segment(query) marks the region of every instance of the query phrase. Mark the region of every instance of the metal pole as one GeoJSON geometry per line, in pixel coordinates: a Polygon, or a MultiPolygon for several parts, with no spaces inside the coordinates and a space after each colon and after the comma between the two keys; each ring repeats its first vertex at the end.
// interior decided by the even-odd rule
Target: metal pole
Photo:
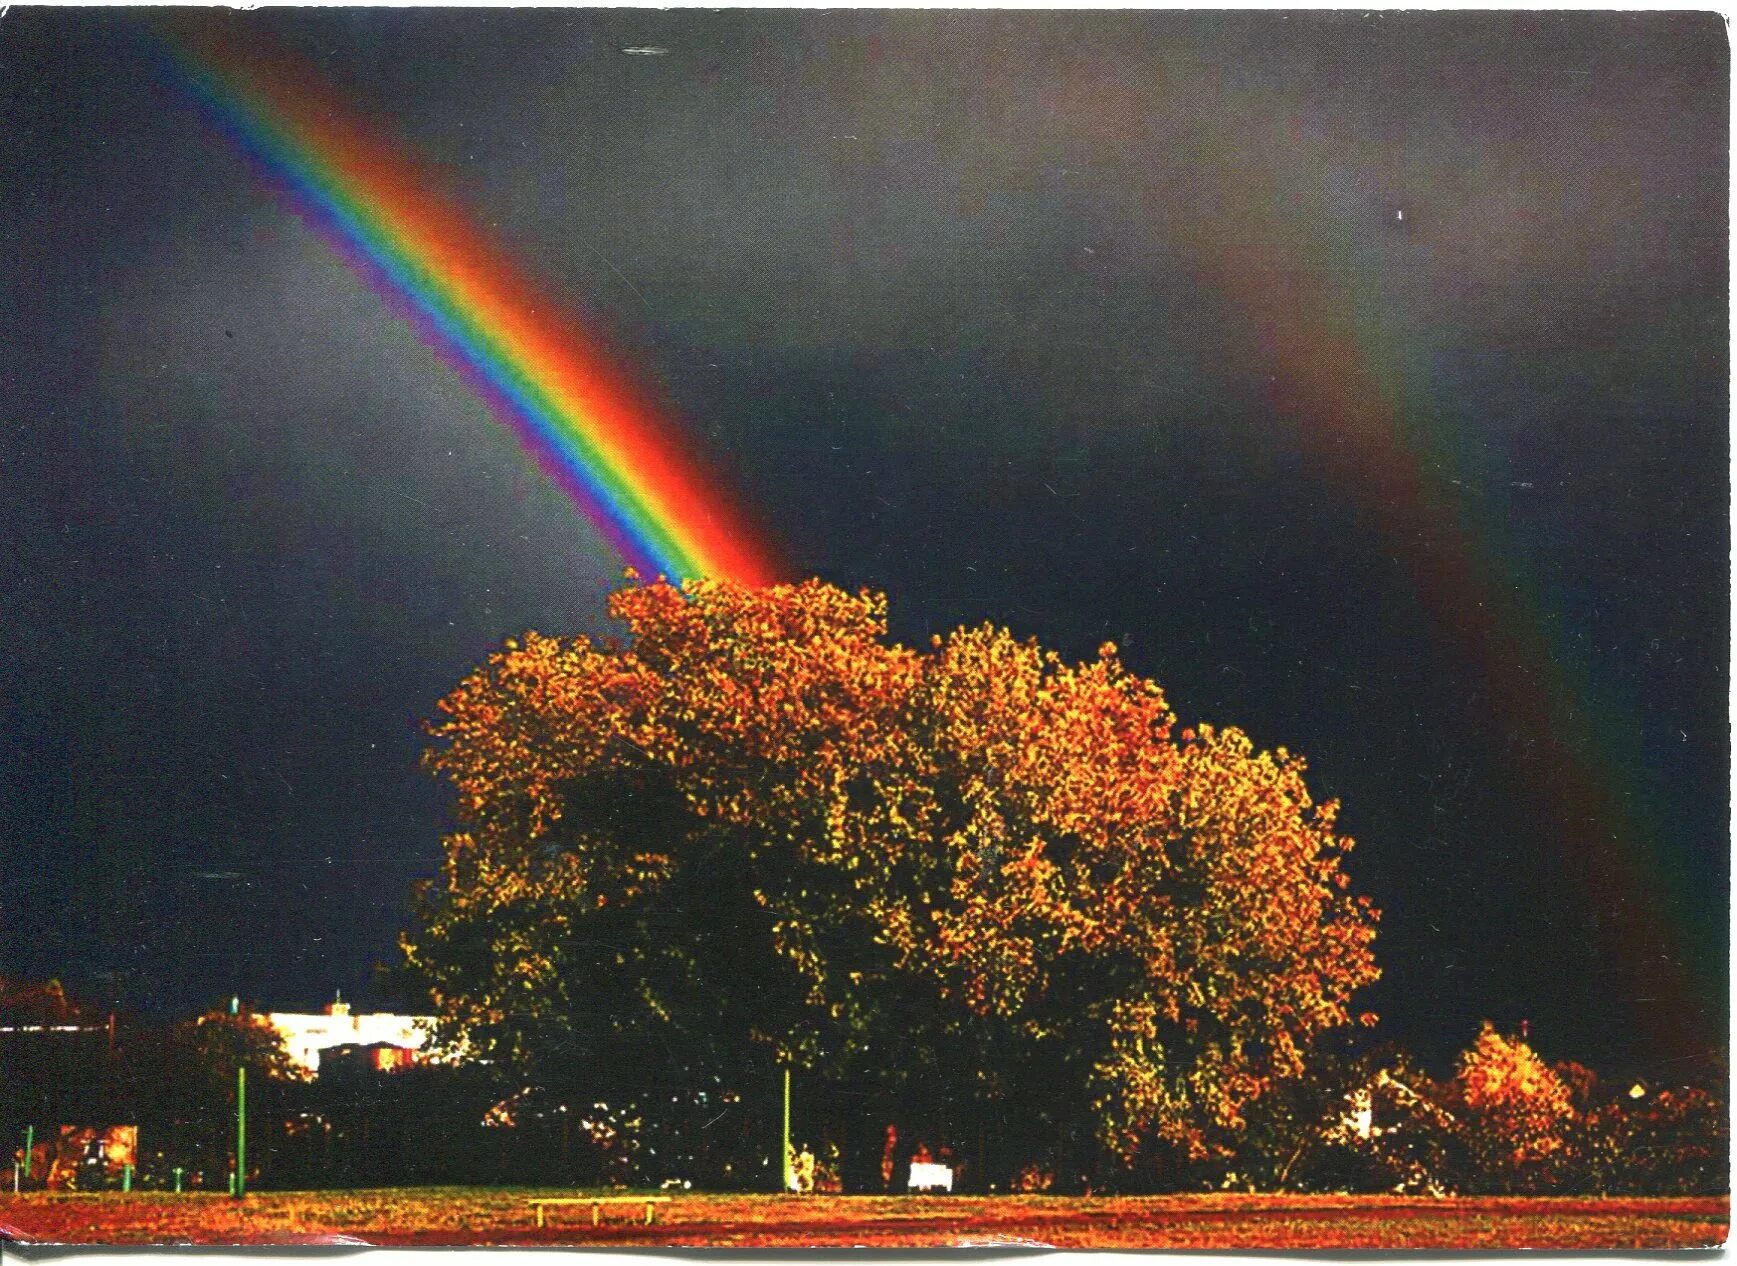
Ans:
{"type": "Polygon", "coordinates": [[[788,1192],[794,1189],[795,1183],[794,1167],[792,1162],[790,1134],[791,1100],[791,1071],[787,1065],[783,1073],[782,1150],[781,1154],[782,1190],[788,1192]]]}
{"type": "MultiPolygon", "coordinates": [[[[237,1097],[236,1110],[237,1116],[236,1167],[230,1183],[231,1194],[238,1199],[245,1196],[246,1144],[246,1097],[245,1048],[238,1031],[236,1038],[237,1062],[237,1097]]],[[[239,1017],[239,995],[232,995],[230,1006],[230,1016],[239,1017]]]]}
{"type": "Polygon", "coordinates": [[[123,1193],[130,1193],[132,1189],[134,1166],[130,1163],[124,1165],[123,1170],[123,1176],[122,1189],[123,1193]]]}
{"type": "Polygon", "coordinates": [[[34,1125],[27,1125],[24,1164],[24,1177],[29,1180],[32,1172],[34,1139],[34,1125]]]}
{"type": "Polygon", "coordinates": [[[174,1189],[175,1194],[180,1194],[183,1189],[183,1180],[184,1168],[179,1166],[173,1167],[174,1189]]]}
{"type": "Polygon", "coordinates": [[[240,1064],[237,1070],[237,1172],[235,1194],[238,1199],[245,1196],[246,1180],[246,1071],[245,1064],[240,1064]]]}

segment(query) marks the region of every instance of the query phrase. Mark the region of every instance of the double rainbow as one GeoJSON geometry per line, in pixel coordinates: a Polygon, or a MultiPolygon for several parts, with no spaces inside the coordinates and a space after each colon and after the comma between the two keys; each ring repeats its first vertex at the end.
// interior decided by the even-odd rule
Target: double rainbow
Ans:
{"type": "Polygon", "coordinates": [[[230,139],[301,218],[321,235],[516,434],[524,447],[642,577],[726,579],[757,586],[773,578],[764,556],[719,490],[684,457],[681,444],[619,374],[611,372],[594,339],[561,318],[512,263],[454,207],[437,197],[427,176],[385,146],[305,72],[241,48],[201,23],[196,35],[173,33],[167,41],[179,79],[213,127],[230,139]]]}
{"type": "MultiPolygon", "coordinates": [[[[1086,121],[1100,143],[1162,163],[1169,148],[1188,175],[1149,195],[1145,211],[1167,225],[1204,284],[1241,318],[1253,357],[1272,382],[1272,408],[1309,455],[1359,502],[1407,570],[1427,609],[1480,671],[1493,719],[1532,746],[1531,790],[1557,823],[1550,846],[1584,887],[1627,969],[1619,990],[1648,1004],[1643,1013],[1686,1049],[1700,1045],[1705,1017],[1719,1013],[1725,954],[1675,923],[1672,913],[1693,883],[1632,810],[1638,762],[1611,747],[1614,724],[1591,727],[1595,698],[1574,650],[1550,639],[1548,614],[1494,525],[1471,518],[1452,478],[1461,442],[1414,347],[1383,327],[1381,297],[1347,250],[1244,153],[1246,138],[1212,119],[1271,120],[1278,154],[1295,140],[1276,131],[1302,111],[1243,97],[1209,75],[1176,70],[1171,82],[1119,90],[1083,61],[1052,109],[1086,121]],[[1152,134],[1147,92],[1201,104],[1195,125],[1165,138],[1152,134]]],[[[592,340],[556,320],[517,270],[452,208],[433,197],[428,179],[368,135],[340,103],[321,96],[312,79],[214,38],[207,14],[196,37],[175,42],[178,73],[208,117],[470,384],[639,572],[676,578],[709,576],[763,584],[771,570],[720,494],[681,459],[681,446],[604,366],[592,340]]]]}

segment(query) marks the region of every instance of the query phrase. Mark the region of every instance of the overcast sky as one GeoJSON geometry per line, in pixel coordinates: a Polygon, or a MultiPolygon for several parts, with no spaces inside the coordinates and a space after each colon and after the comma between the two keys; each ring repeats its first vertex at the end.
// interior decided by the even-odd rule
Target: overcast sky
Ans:
{"type": "MultiPolygon", "coordinates": [[[[886,589],[901,638],[990,619],[1078,656],[1110,637],[1187,720],[1227,722],[1309,755],[1317,792],[1342,798],[1357,884],[1386,910],[1376,1002],[1394,1036],[1439,1053],[1466,1044],[1480,1018],[1531,1022],[1549,1054],[1618,1061],[1675,1053],[1724,1031],[1728,857],[1727,50],[1716,16],[323,10],[242,14],[249,39],[300,57],[610,345],[773,543],[785,572],[886,589]],[[1685,992],[1650,992],[1664,958],[1685,992]]],[[[417,762],[434,702],[505,636],[595,629],[620,563],[471,394],[186,107],[135,21],[117,12],[11,8],[0,30],[0,402],[0,904],[0,972],[81,980],[136,1007],[189,1008],[233,991],[278,1008],[367,992],[439,850],[443,793],[417,762]]]]}

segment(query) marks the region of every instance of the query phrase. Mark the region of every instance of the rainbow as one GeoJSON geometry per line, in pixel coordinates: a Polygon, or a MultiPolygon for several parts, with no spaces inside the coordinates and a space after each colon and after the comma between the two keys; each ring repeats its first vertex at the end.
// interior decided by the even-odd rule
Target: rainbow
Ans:
{"type": "MultiPolygon", "coordinates": [[[[1265,381],[1273,427],[1359,510],[1406,573],[1424,611],[1479,675],[1493,726],[1524,738],[1530,759],[1517,785],[1549,816],[1546,838],[1513,841],[1515,847],[1549,848],[1598,914],[1613,996],[1667,1048],[1696,1057],[1722,1041],[1727,950],[1711,933],[1676,920],[1697,882],[1634,807],[1645,800],[1635,773],[1641,764],[1620,736],[1636,729],[1622,701],[1598,689],[1580,650],[1552,632],[1560,624],[1547,593],[1491,516],[1480,517],[1459,484],[1477,481],[1479,459],[1432,379],[1427,345],[1391,325],[1381,283],[1330,214],[1297,191],[1315,189],[1349,149],[1351,169],[1380,170],[1386,156],[1341,133],[1332,145],[1311,140],[1305,106],[1278,93],[1239,87],[1214,70],[1177,58],[1146,83],[1107,83],[1100,65],[1086,56],[1057,70],[1041,104],[1046,116],[1072,118],[1104,152],[1137,158],[1162,176],[1139,194],[1138,212],[1164,226],[1179,255],[1224,313],[1230,350],[1265,381]],[[1190,106],[1168,121],[1150,107],[1155,96],[1190,106]]],[[[1497,149],[1485,161],[1516,162],[1497,149]]]]}
{"type": "MultiPolygon", "coordinates": [[[[1179,66],[1163,81],[1134,88],[1108,84],[1089,59],[1068,72],[1049,112],[1088,121],[1099,143],[1185,173],[1145,194],[1144,212],[1168,225],[1184,258],[1243,328],[1246,356],[1270,378],[1273,418],[1358,504],[1385,538],[1439,627],[1480,667],[1492,719],[1534,743],[1529,788],[1558,824],[1548,840],[1606,920],[1603,933],[1631,966],[1613,992],[1649,1002],[1643,1014],[1689,1049],[1706,1041],[1704,1016],[1717,1013],[1726,955],[1672,922],[1671,910],[1696,879],[1675,870],[1634,809],[1633,761],[1611,745],[1621,708],[1605,705],[1573,648],[1552,637],[1547,599],[1493,524],[1476,522],[1451,476],[1473,463],[1417,349],[1383,325],[1380,287],[1359,268],[1353,246],[1322,231],[1330,219],[1296,204],[1260,159],[1299,150],[1290,162],[1330,161],[1286,129],[1294,112],[1179,66]],[[1195,124],[1155,135],[1146,98],[1152,91],[1200,104],[1195,124]],[[1271,152],[1250,158],[1245,135],[1213,123],[1219,117],[1265,126],[1271,152]]],[[[209,118],[473,386],[633,565],[644,573],[764,581],[769,569],[718,496],[678,459],[679,449],[619,382],[604,373],[589,340],[555,322],[517,272],[452,210],[430,195],[427,180],[376,142],[301,75],[204,38],[177,44],[178,72],[209,118]]]]}
{"type": "Polygon", "coordinates": [[[1695,883],[1631,806],[1642,801],[1632,772],[1639,766],[1616,737],[1634,728],[1619,700],[1603,696],[1577,648],[1550,633],[1557,623],[1542,585],[1505,541],[1500,523],[1476,516],[1454,476],[1473,474],[1476,462],[1449,405],[1437,397],[1424,347],[1391,328],[1379,283],[1317,209],[1299,202],[1293,190],[1311,185],[1297,173],[1328,171],[1333,155],[1312,150],[1291,128],[1288,103],[1238,92],[1211,75],[1178,70],[1159,90],[1207,106],[1175,136],[1155,137],[1138,130],[1139,101],[1107,97],[1092,74],[1082,96],[1114,142],[1177,155],[1191,179],[1162,183],[1147,198],[1146,212],[1169,225],[1185,259],[1241,327],[1241,353],[1266,375],[1271,412],[1303,454],[1352,498],[1406,572],[1426,612],[1480,671],[1491,720],[1529,741],[1528,792],[1550,814],[1551,838],[1523,843],[1551,848],[1596,909],[1619,970],[1620,994],[1663,1043],[1691,1056],[1717,1045],[1726,951],[1672,917],[1695,883]],[[1251,134],[1265,144],[1257,157],[1248,153],[1251,134]],[[1288,184],[1274,168],[1292,163],[1288,184]],[[1239,120],[1237,132],[1216,122],[1239,120]]]}
{"type": "Polygon", "coordinates": [[[426,175],[383,143],[319,86],[307,68],[276,62],[224,39],[203,22],[197,32],[174,31],[165,38],[175,77],[213,128],[229,139],[302,220],[319,233],[468,385],[640,576],[679,580],[710,578],[761,586],[773,577],[765,556],[717,487],[684,458],[681,443],[610,366],[594,341],[567,320],[457,208],[437,197],[426,175]]]}

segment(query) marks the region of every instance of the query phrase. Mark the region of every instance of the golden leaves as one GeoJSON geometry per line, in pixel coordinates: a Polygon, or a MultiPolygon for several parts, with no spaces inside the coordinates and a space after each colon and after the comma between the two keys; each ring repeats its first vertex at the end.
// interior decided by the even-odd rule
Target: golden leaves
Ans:
{"type": "Polygon", "coordinates": [[[1540,1162],[1563,1148],[1563,1130],[1574,1114],[1571,1091],[1557,1071],[1546,1064],[1525,1041],[1504,1036],[1486,1021],[1474,1045],[1461,1056],[1458,1073],[1452,1087],[1456,1100],[1474,1122],[1482,1144],[1508,1165],[1523,1166],[1540,1162]]]}
{"type": "MultiPolygon", "coordinates": [[[[1351,1022],[1350,996],[1377,977],[1372,951],[1377,911],[1349,892],[1335,802],[1313,802],[1300,755],[1260,751],[1241,730],[1203,725],[1178,731],[1161,687],[1128,671],[1112,643],[1079,665],[989,624],[936,636],[922,652],[888,642],[886,598],[811,581],[754,590],[719,581],[626,585],[609,602],[628,634],[620,645],[528,634],[497,652],[441,702],[429,764],[453,783],[463,830],[450,839],[444,889],[411,953],[428,961],[443,938],[459,947],[468,922],[527,917],[539,930],[516,940],[489,937],[492,980],[546,980],[587,920],[657,910],[696,868],[727,863],[816,1026],[864,1015],[873,989],[918,991],[943,1024],[1001,1025],[1025,1039],[1068,1045],[1100,1113],[1103,1139],[1126,1152],[1154,1134],[1196,1147],[1208,1128],[1238,1129],[1242,1108],[1276,1078],[1293,1075],[1316,1033],[1351,1022]]],[[[460,999],[466,964],[452,950],[444,993],[460,999]]],[[[666,992],[644,992],[641,1003],[666,1018],[676,1015],[666,992]]]]}

